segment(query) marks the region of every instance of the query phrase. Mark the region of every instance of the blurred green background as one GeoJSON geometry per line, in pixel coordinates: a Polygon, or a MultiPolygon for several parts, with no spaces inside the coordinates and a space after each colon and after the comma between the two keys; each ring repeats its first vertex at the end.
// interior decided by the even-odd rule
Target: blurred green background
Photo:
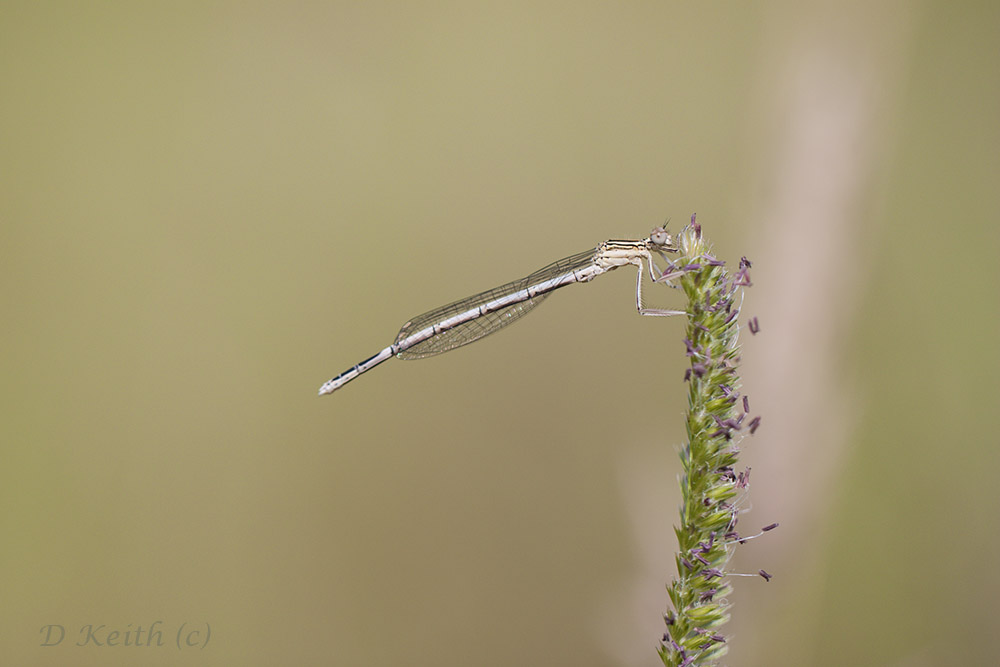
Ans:
{"type": "MultiPolygon", "coordinates": [[[[407,318],[612,238],[638,238],[670,216],[675,230],[695,211],[722,259],[756,262],[744,313],[759,316],[762,332],[744,339],[745,387],[763,428],[743,446],[754,480],[743,532],[777,520],[781,529],[740,549],[732,569],[773,572],[775,580],[736,579],[728,665],[891,665],[998,664],[994,604],[1000,593],[1000,502],[996,491],[1000,297],[1000,7],[994,2],[774,2],[594,3],[3,3],[0,7],[0,276],[2,311],[0,662],[5,665],[654,665],[673,560],[684,391],[683,321],[636,316],[630,271],[565,290],[518,326],[474,346],[418,363],[391,361],[330,398],[314,396],[320,383],[388,345],[407,318]],[[84,626],[146,633],[157,620],[165,647],[77,646],[84,626]],[[177,633],[202,641],[210,628],[207,647],[177,650],[177,633]],[[42,647],[50,624],[66,628],[62,643],[42,647]]],[[[649,300],[676,307],[677,293],[657,287],[649,300]]]]}

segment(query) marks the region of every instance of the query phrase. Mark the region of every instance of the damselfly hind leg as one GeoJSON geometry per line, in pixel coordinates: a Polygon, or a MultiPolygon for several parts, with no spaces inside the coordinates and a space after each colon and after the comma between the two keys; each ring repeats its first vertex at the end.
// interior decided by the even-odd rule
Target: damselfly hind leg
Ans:
{"type": "MultiPolygon", "coordinates": [[[[638,265],[636,295],[636,303],[638,312],[642,315],[647,316],[666,316],[687,315],[686,311],[661,309],[647,308],[643,305],[641,289],[642,284],[643,270],[641,259],[637,260],[638,265]]],[[[663,277],[658,279],[653,272],[654,264],[651,256],[647,258],[649,265],[649,271],[654,283],[664,281],[663,277]]]]}

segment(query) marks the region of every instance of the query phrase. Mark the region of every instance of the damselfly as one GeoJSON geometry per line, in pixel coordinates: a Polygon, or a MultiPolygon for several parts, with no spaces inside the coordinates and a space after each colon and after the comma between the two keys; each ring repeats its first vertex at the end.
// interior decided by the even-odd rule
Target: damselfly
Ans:
{"type": "Polygon", "coordinates": [[[678,251],[675,240],[663,227],[653,230],[648,238],[640,240],[609,240],[592,249],[561,259],[521,279],[454,302],[423,314],[404,324],[392,345],[323,384],[319,391],[320,395],[331,393],[365,372],[394,356],[403,359],[419,359],[448,351],[476,341],[514,322],[542,302],[552,291],[574,283],[588,282],[597,276],[622,266],[631,265],[638,267],[636,290],[636,305],[640,314],[655,316],[683,315],[684,311],[645,308],[642,301],[642,284],[644,261],[653,282],[663,281],[673,275],[661,272],[652,260],[654,253],[670,263],[664,253],[678,251]]]}

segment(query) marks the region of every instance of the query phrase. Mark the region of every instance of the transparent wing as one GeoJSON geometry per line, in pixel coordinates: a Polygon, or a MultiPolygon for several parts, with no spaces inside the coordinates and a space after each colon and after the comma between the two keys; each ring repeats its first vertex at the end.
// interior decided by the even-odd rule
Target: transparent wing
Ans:
{"type": "MultiPolygon", "coordinates": [[[[492,312],[473,320],[468,321],[419,343],[398,354],[399,359],[418,359],[439,354],[476,341],[512,323],[530,311],[544,300],[549,294],[543,294],[528,300],[515,304],[507,308],[492,312]]],[[[420,330],[420,326],[411,330],[405,326],[397,338],[397,342],[409,334],[420,330]]]]}
{"type": "MultiPolygon", "coordinates": [[[[404,324],[395,339],[396,344],[413,334],[453,316],[494,300],[588,265],[593,259],[595,251],[591,249],[565,258],[548,265],[526,277],[443,306],[423,314],[404,324]]],[[[400,352],[397,356],[402,359],[418,359],[442,353],[476,341],[507,326],[525,315],[538,305],[548,296],[547,292],[458,325],[400,352]]]]}

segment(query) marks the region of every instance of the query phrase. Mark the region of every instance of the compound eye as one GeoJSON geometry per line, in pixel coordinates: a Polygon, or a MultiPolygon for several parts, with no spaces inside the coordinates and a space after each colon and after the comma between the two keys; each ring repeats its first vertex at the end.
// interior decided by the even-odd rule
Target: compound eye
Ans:
{"type": "Polygon", "coordinates": [[[670,234],[662,227],[656,227],[650,234],[650,239],[654,244],[662,246],[670,245],[672,241],[670,234]]]}

